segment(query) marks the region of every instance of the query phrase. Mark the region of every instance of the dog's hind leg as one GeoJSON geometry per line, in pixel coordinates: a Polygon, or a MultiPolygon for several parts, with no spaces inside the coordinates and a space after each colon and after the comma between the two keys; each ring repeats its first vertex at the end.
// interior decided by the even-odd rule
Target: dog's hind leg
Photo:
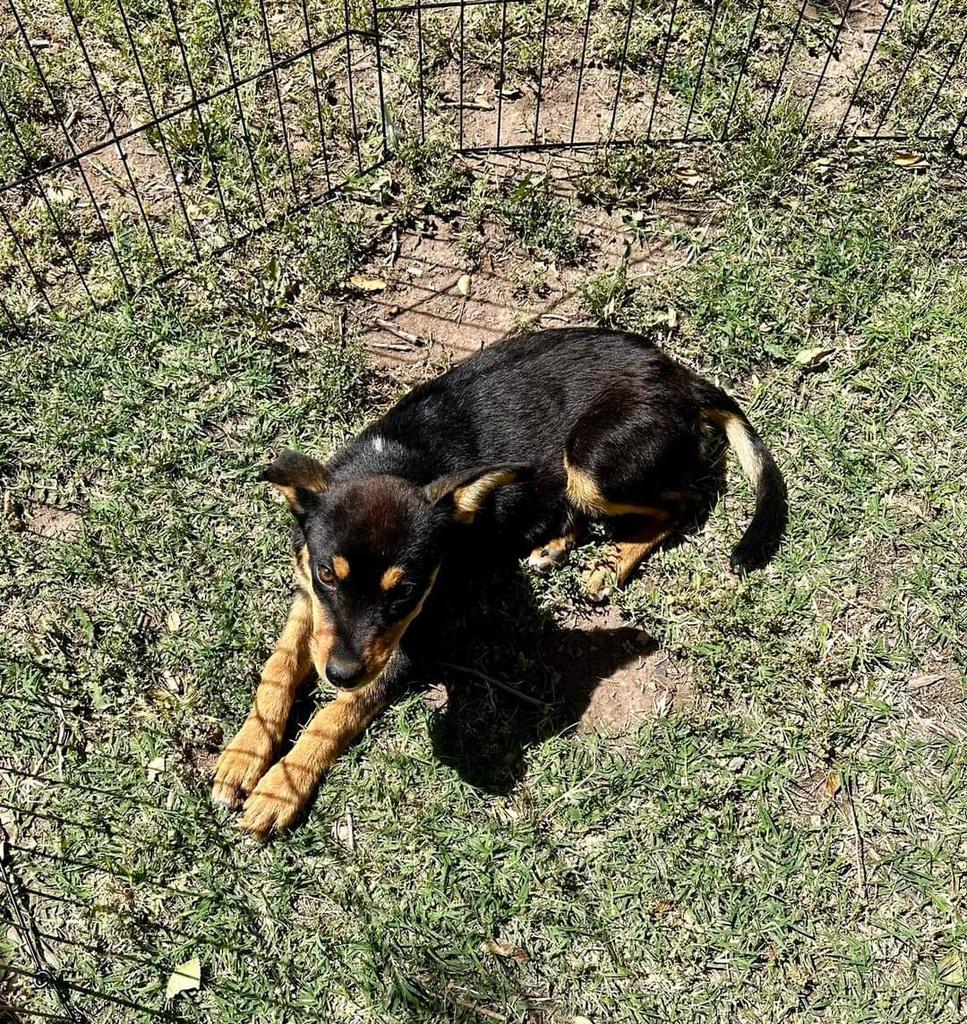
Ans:
{"type": "Polygon", "coordinates": [[[251,710],[241,729],[221,755],[216,766],[212,795],[214,802],[237,808],[271,765],[285,731],[299,685],[305,680],[311,668],[310,639],[312,628],[312,609],[308,595],[300,590],[294,600],[282,634],[274,651],[263,668],[251,710]]]}
{"type": "Polygon", "coordinates": [[[600,599],[606,596],[612,584],[622,588],[637,568],[674,530],[676,523],[671,515],[657,510],[643,526],[627,538],[617,541],[615,545],[615,556],[610,565],[598,566],[590,572],[584,584],[585,592],[594,599],[600,599]]]}
{"type": "Polygon", "coordinates": [[[572,506],[587,516],[612,522],[618,539],[617,552],[612,564],[593,570],[585,585],[590,596],[602,596],[608,584],[624,585],[639,564],[676,529],[695,502],[694,483],[700,471],[699,421],[687,402],[671,393],[648,397],[646,383],[626,379],[601,392],[571,430],[565,445],[566,497],[572,506]]]}

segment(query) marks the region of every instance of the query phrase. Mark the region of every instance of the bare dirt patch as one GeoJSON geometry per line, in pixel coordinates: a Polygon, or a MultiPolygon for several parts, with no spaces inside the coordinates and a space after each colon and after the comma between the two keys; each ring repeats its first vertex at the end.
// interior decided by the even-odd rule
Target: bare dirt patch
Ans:
{"type": "MultiPolygon", "coordinates": [[[[465,227],[461,220],[430,217],[398,237],[395,245],[370,262],[360,275],[386,286],[358,303],[355,312],[363,327],[363,339],[375,363],[423,365],[462,359],[522,327],[552,327],[586,320],[580,286],[595,273],[620,265],[630,241],[620,210],[578,206],[567,169],[525,159],[513,161],[513,168],[500,168],[500,173],[551,175],[556,196],[574,207],[574,227],[581,244],[581,257],[568,265],[549,254],[528,251],[495,215],[487,215],[481,232],[474,237],[475,255],[467,255],[465,227]]],[[[627,268],[630,275],[653,272],[670,258],[656,242],[631,241],[627,268]]]]}
{"type": "Polygon", "coordinates": [[[957,665],[951,660],[938,659],[924,670],[912,675],[905,681],[904,689],[907,699],[911,728],[927,737],[936,736],[958,739],[967,738],[967,681],[957,665]]]}
{"type": "Polygon", "coordinates": [[[126,217],[139,219],[141,208],[154,221],[159,221],[177,209],[176,188],[164,159],[143,136],[121,144],[120,151],[116,145],[106,146],[85,160],[87,178],[95,197],[103,210],[123,210],[126,217]]]}
{"type": "Polygon", "coordinates": [[[24,525],[27,531],[37,536],[50,540],[67,540],[76,536],[80,530],[83,516],[75,512],[50,506],[40,506],[38,509],[24,518],[24,525]]]}
{"type": "Polygon", "coordinates": [[[564,633],[550,632],[542,644],[543,659],[555,676],[560,696],[579,717],[579,731],[618,738],[633,732],[642,722],[688,706],[693,701],[695,690],[694,678],[688,667],[664,652],[647,632],[624,623],[616,610],[610,608],[606,613],[576,624],[575,628],[564,633]]]}
{"type": "MultiPolygon", "coordinates": [[[[796,91],[802,98],[811,98],[816,89],[819,76],[823,75],[813,111],[816,122],[832,126],[839,125],[849,112],[854,120],[861,119],[862,114],[850,108],[853,94],[870,58],[871,53],[884,20],[892,16],[894,12],[878,0],[865,3],[851,3],[842,17],[842,26],[832,52],[821,48],[815,59],[804,66],[796,91]]],[[[806,18],[816,21],[823,17],[817,8],[807,7],[806,18]]]]}
{"type": "Polygon", "coordinates": [[[460,360],[526,323],[548,325],[572,321],[580,313],[576,290],[583,275],[574,268],[562,269],[550,264],[544,266],[537,289],[527,282],[528,262],[496,247],[485,253],[478,268],[470,269],[459,260],[459,242],[452,225],[435,222],[425,232],[409,234],[401,240],[399,257],[387,276],[387,286],[362,314],[367,324],[364,334],[366,344],[378,359],[394,362],[422,362],[430,349],[441,350],[460,360]]]}

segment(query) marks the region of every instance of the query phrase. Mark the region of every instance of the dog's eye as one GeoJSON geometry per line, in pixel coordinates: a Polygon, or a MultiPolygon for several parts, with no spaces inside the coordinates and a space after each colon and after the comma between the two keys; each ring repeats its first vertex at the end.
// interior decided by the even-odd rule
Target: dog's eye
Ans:
{"type": "Polygon", "coordinates": [[[392,605],[398,605],[407,601],[413,592],[414,586],[410,581],[404,581],[394,585],[390,591],[385,596],[387,602],[392,605]]]}
{"type": "Polygon", "coordinates": [[[327,587],[333,587],[336,582],[336,576],[333,570],[328,565],[320,564],[317,568],[317,577],[322,584],[327,587]]]}

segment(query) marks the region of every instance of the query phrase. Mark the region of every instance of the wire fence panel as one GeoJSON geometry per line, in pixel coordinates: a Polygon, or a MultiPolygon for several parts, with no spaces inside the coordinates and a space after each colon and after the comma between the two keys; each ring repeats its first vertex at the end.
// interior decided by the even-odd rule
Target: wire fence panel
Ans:
{"type": "Polygon", "coordinates": [[[315,0],[282,3],[266,0],[242,7],[230,0],[163,0],[147,7],[124,0],[95,5],[60,0],[52,7],[4,0],[0,113],[0,263],[5,305],[28,313],[39,305],[68,311],[80,301],[102,302],[175,272],[187,262],[228,247],[294,209],[319,201],[385,157],[372,8],[315,0]]]}
{"type": "Polygon", "coordinates": [[[510,151],[636,143],[711,142],[745,138],[766,124],[799,132],[811,127],[835,138],[955,140],[967,102],[967,61],[960,60],[967,31],[967,11],[954,0],[843,0],[839,3],[757,0],[472,0],[445,2],[379,6],[382,34],[397,37],[397,46],[412,56],[395,116],[425,136],[428,123],[451,134],[456,146],[465,152],[510,151]]]}
{"type": "Polygon", "coordinates": [[[0,113],[0,311],[15,319],[39,309],[60,310],[111,300],[231,245],[289,212],[322,199],[383,160],[399,139],[442,135],[464,153],[580,148],[609,144],[721,141],[745,138],[765,126],[797,133],[813,128],[832,138],[958,141],[967,115],[967,14],[958,0],[839,0],[835,4],[793,0],[422,0],[399,5],[367,0],[202,0],[198,3],[56,0],[52,5],[2,0],[0,113]]]}

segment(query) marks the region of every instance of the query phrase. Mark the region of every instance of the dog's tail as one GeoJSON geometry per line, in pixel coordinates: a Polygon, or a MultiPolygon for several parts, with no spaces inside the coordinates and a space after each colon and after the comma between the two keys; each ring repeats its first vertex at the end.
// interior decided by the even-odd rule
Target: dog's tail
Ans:
{"type": "Polygon", "coordinates": [[[704,411],[705,417],[723,432],[735,454],[743,472],[755,488],[755,510],[753,518],[731,556],[730,563],[736,572],[744,572],[760,568],[768,562],[778,548],[787,523],[788,511],[786,484],[771,453],[736,403],[722,392],[715,388],[716,394],[704,411]]]}

